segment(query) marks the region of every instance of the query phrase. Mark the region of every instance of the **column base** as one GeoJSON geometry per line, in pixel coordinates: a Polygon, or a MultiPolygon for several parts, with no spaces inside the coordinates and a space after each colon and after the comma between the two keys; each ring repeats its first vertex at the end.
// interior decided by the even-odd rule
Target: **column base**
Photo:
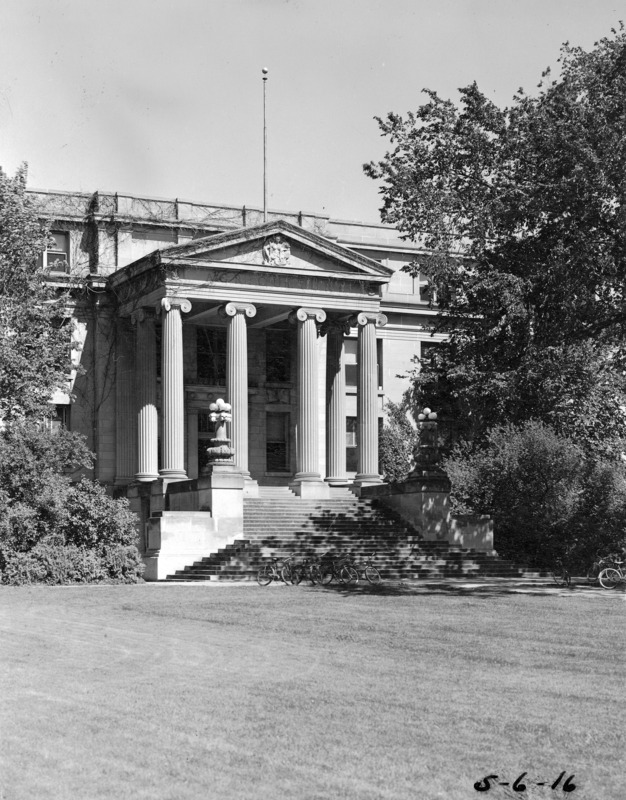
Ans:
{"type": "Polygon", "coordinates": [[[289,487],[292,492],[302,499],[326,499],[330,497],[330,488],[329,484],[324,482],[318,475],[316,479],[312,478],[300,479],[298,474],[294,481],[289,484],[289,487]]]}
{"type": "Polygon", "coordinates": [[[251,478],[249,473],[246,475],[244,475],[244,497],[259,497],[259,486],[257,481],[251,478]]]}
{"type": "Polygon", "coordinates": [[[171,481],[189,480],[184,470],[168,469],[164,469],[160,471],[159,477],[164,480],[171,481]]]}
{"type": "Polygon", "coordinates": [[[161,476],[157,473],[137,473],[134,477],[134,481],[141,483],[145,483],[154,481],[159,479],[161,476]]]}
{"type": "Polygon", "coordinates": [[[329,476],[323,480],[331,486],[348,486],[350,482],[347,477],[329,476]]]}
{"type": "Polygon", "coordinates": [[[355,476],[353,486],[358,487],[370,486],[375,485],[379,485],[383,483],[382,477],[378,474],[372,474],[360,473],[355,476]]]}

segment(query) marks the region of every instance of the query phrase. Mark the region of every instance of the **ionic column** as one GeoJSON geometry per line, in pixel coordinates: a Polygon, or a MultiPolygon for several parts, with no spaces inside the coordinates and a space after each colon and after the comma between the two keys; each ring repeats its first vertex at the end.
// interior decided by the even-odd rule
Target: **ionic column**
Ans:
{"type": "Polygon", "coordinates": [[[157,402],[157,359],[154,310],[149,308],[141,308],[133,313],[131,319],[136,325],[136,390],[138,399],[137,418],[137,467],[136,480],[142,482],[154,481],[159,478],[158,465],[158,425],[157,402]]]}
{"type": "Polygon", "coordinates": [[[319,424],[317,341],[317,325],[325,321],[326,315],[322,309],[314,308],[301,308],[290,314],[290,321],[298,324],[298,374],[299,396],[297,439],[297,472],[295,478],[295,483],[312,482],[322,482],[319,470],[319,424]]]}
{"type": "Polygon", "coordinates": [[[327,412],[326,435],[327,473],[326,482],[332,485],[347,483],[346,470],[346,386],[343,354],[344,346],[344,334],[349,332],[349,325],[344,321],[331,321],[326,324],[327,334],[327,412]]]}
{"type": "Polygon", "coordinates": [[[191,309],[191,303],[185,299],[174,297],[162,299],[161,304],[163,318],[162,329],[162,392],[163,438],[162,447],[163,465],[160,471],[161,477],[173,480],[185,480],[187,476],[184,467],[184,397],[182,312],[188,313],[191,309]]]}
{"type": "Polygon", "coordinates": [[[118,331],[116,343],[116,411],[115,415],[116,433],[116,470],[115,483],[119,485],[125,485],[131,482],[134,478],[137,467],[137,426],[135,416],[136,394],[134,388],[135,373],[133,348],[134,344],[134,335],[128,319],[118,319],[118,331]]]}
{"type": "Polygon", "coordinates": [[[353,318],[352,323],[358,325],[358,373],[357,396],[358,468],[354,483],[359,486],[382,483],[378,470],[378,380],[376,328],[386,324],[387,320],[384,314],[370,313],[360,313],[353,318]]]}
{"type": "Polygon", "coordinates": [[[248,465],[248,370],[246,317],[253,318],[256,314],[256,308],[253,304],[231,302],[220,308],[220,315],[228,319],[227,340],[227,397],[231,407],[232,420],[231,427],[231,445],[234,450],[234,462],[246,478],[250,476],[248,465]]]}

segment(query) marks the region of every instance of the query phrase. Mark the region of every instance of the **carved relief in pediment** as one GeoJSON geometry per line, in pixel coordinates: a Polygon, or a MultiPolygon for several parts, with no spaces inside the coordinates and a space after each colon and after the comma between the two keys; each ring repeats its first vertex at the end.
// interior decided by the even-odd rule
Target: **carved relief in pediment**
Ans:
{"type": "Polygon", "coordinates": [[[264,265],[279,266],[285,266],[289,263],[291,256],[291,252],[290,245],[286,238],[279,234],[266,238],[262,248],[264,265]]]}

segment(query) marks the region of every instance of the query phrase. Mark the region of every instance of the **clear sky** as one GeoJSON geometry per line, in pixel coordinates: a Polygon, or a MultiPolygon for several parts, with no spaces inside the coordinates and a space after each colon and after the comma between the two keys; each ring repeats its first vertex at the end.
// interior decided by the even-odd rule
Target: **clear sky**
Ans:
{"type": "Polygon", "coordinates": [[[424,86],[456,100],[456,89],[473,81],[498,104],[507,105],[520,85],[532,93],[545,66],[556,66],[560,45],[567,40],[588,50],[626,15],[626,0],[0,0],[0,166],[12,173],[23,160],[29,163],[29,184],[32,188],[102,191],[261,207],[263,199],[262,66],[270,69],[267,88],[269,208],[324,212],[336,218],[377,221],[380,202],[375,183],[363,175],[362,163],[382,156],[386,148],[373,117],[418,108],[424,86]]]}

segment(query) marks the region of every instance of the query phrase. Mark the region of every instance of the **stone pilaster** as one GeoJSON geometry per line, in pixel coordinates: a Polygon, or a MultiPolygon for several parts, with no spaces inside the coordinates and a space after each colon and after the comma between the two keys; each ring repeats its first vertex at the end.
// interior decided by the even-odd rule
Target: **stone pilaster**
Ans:
{"type": "Polygon", "coordinates": [[[347,483],[346,470],[346,385],[343,353],[344,349],[344,334],[349,333],[349,326],[346,321],[330,321],[326,324],[327,340],[327,413],[326,436],[327,471],[326,481],[331,485],[339,485],[347,483]]]}
{"type": "Polygon", "coordinates": [[[135,344],[133,332],[128,319],[119,319],[118,324],[118,330],[116,344],[116,379],[115,383],[116,395],[115,431],[116,441],[116,471],[115,484],[120,485],[126,485],[134,480],[137,467],[137,427],[135,417],[135,391],[134,387],[135,363],[133,348],[135,344]]]}
{"type": "Polygon", "coordinates": [[[231,302],[220,308],[220,315],[228,319],[227,344],[227,397],[232,410],[231,441],[234,452],[234,462],[247,480],[251,480],[248,465],[248,368],[246,317],[253,318],[256,314],[256,308],[252,304],[231,302]]]}
{"type": "Polygon", "coordinates": [[[136,389],[138,401],[137,414],[137,467],[136,480],[142,482],[154,481],[159,478],[158,465],[158,425],[157,402],[157,360],[154,310],[149,308],[141,308],[133,313],[132,319],[136,326],[136,389]]]}
{"type": "Polygon", "coordinates": [[[329,490],[322,480],[319,469],[319,417],[317,339],[317,325],[325,322],[326,314],[321,308],[301,308],[290,314],[290,321],[298,325],[298,376],[299,398],[297,437],[297,472],[292,486],[302,496],[322,495],[329,490]]]}
{"type": "Polygon", "coordinates": [[[358,447],[358,470],[354,483],[356,487],[381,483],[382,481],[378,471],[378,380],[376,328],[386,324],[387,320],[384,314],[368,313],[360,313],[350,321],[358,326],[358,383],[357,387],[358,447]]]}
{"type": "Polygon", "coordinates": [[[184,298],[172,297],[161,300],[161,307],[163,319],[162,328],[162,370],[161,374],[162,386],[163,437],[162,444],[163,463],[160,473],[162,478],[170,480],[186,480],[184,460],[184,393],[182,314],[191,311],[191,303],[184,298]]]}

